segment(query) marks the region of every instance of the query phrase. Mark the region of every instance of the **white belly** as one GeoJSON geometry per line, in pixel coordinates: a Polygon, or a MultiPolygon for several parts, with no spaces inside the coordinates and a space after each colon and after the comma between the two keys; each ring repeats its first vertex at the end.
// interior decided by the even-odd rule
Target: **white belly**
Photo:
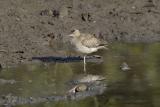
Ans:
{"type": "Polygon", "coordinates": [[[84,53],[89,54],[97,51],[97,48],[90,48],[80,45],[82,46],[76,46],[76,50],[82,53],[84,53]]]}

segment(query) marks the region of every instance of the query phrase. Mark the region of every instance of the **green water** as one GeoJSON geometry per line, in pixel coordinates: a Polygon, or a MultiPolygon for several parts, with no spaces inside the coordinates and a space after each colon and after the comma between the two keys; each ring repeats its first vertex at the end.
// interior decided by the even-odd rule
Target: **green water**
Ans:
{"type": "MultiPolygon", "coordinates": [[[[148,44],[126,44],[116,43],[109,47],[109,51],[102,51],[94,54],[97,54],[103,56],[104,62],[99,64],[93,63],[87,63],[87,74],[103,75],[106,79],[106,84],[110,84],[109,85],[108,89],[101,95],[86,98],[81,100],[50,102],[42,103],[31,105],[21,105],[16,107],[160,107],[160,43],[148,44]],[[132,70],[124,71],[120,69],[121,64],[126,62],[132,70]]],[[[9,84],[0,84],[0,95],[4,95],[11,94],[17,96],[28,97],[32,96],[33,97],[37,97],[55,95],[64,95],[69,88],[70,88],[67,84],[68,81],[72,80],[75,76],[83,74],[83,63],[82,62],[74,63],[64,63],[50,64],[45,66],[42,64],[38,64],[22,65],[15,68],[1,70],[0,77],[7,80],[15,80],[17,83],[9,84]]]]}

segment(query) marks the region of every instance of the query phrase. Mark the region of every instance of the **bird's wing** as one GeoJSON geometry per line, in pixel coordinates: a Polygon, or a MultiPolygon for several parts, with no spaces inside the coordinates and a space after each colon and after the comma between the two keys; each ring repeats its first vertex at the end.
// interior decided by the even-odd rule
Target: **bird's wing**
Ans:
{"type": "Polygon", "coordinates": [[[82,45],[83,45],[89,48],[95,48],[99,46],[103,46],[101,43],[101,41],[92,35],[88,35],[90,34],[83,36],[81,36],[81,41],[82,45]]]}

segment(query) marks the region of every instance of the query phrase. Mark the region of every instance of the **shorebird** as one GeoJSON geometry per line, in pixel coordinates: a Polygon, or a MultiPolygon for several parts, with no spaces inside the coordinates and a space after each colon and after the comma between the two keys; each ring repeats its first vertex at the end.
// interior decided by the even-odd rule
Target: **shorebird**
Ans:
{"type": "Polygon", "coordinates": [[[84,57],[84,72],[86,72],[86,54],[88,54],[98,51],[100,49],[107,49],[107,47],[106,47],[108,43],[106,41],[102,40],[99,39],[94,36],[95,35],[90,34],[80,33],[80,31],[76,29],[75,29],[72,34],[68,35],[72,38],[70,40],[72,45],[74,45],[76,51],[80,52],[81,53],[85,54],[84,57]]]}

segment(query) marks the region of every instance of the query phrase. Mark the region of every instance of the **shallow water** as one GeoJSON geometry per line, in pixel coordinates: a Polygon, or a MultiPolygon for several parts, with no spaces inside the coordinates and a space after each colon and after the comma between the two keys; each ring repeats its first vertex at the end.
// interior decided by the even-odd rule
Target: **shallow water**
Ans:
{"type": "MultiPolygon", "coordinates": [[[[94,96],[85,98],[80,100],[66,101],[48,102],[30,105],[21,105],[16,107],[24,106],[25,107],[31,106],[29,107],[90,107],[88,106],[97,107],[156,107],[160,107],[160,76],[159,78],[160,72],[160,43],[148,44],[128,44],[116,43],[110,46],[108,51],[101,51],[95,54],[102,55],[104,60],[103,63],[93,63],[87,62],[87,74],[101,75],[106,78],[106,83],[108,87],[105,92],[101,95],[94,96]],[[124,62],[130,67],[130,70],[122,70],[121,67],[124,62]]],[[[16,96],[29,97],[40,97],[54,95],[64,95],[71,87],[67,83],[75,77],[79,75],[83,75],[83,62],[78,62],[74,63],[62,63],[43,65],[45,64],[38,64],[22,65],[18,67],[14,68],[7,69],[3,69],[0,74],[0,79],[9,80],[11,81],[7,83],[0,82],[0,95],[6,95],[11,94],[16,96]]]]}

